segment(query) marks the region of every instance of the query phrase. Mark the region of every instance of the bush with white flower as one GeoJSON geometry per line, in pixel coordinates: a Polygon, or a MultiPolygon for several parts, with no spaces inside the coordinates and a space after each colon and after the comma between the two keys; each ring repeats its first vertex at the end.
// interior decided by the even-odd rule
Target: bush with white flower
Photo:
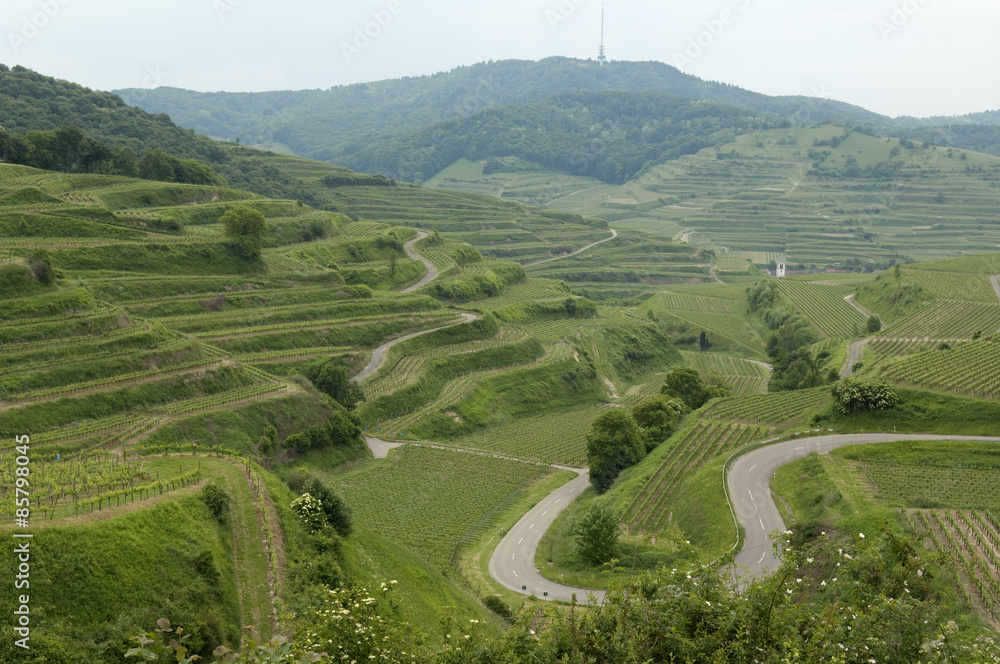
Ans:
{"type": "Polygon", "coordinates": [[[309,529],[310,533],[314,533],[322,529],[327,523],[327,519],[322,504],[319,500],[308,493],[304,493],[298,498],[291,502],[291,507],[295,514],[304,521],[309,529]]]}

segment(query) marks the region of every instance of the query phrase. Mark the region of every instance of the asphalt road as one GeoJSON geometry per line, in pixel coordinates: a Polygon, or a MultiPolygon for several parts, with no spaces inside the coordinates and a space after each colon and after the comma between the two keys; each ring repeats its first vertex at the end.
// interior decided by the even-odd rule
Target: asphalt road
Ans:
{"type": "Polygon", "coordinates": [[[404,244],[404,250],[411,259],[421,261],[425,266],[427,270],[427,274],[416,284],[400,291],[402,293],[410,293],[424,286],[434,279],[438,273],[437,268],[428,260],[417,254],[413,249],[413,244],[429,236],[426,232],[418,231],[417,237],[404,244]]]}
{"type": "Polygon", "coordinates": [[[860,313],[866,318],[870,318],[872,314],[859,305],[854,299],[854,295],[852,294],[844,298],[849,305],[860,313]]]}
{"type": "Polygon", "coordinates": [[[995,275],[990,277],[991,282],[996,293],[999,298],[1000,296],[1000,275],[995,275]]]}
{"type": "Polygon", "coordinates": [[[590,596],[597,605],[604,601],[605,591],[570,587],[553,582],[543,577],[535,567],[535,551],[544,534],[561,512],[579,495],[590,486],[588,470],[568,469],[578,473],[577,477],[554,491],[542,500],[514,525],[498,545],[489,562],[490,575],[504,586],[514,591],[552,600],[570,601],[575,593],[578,603],[588,603],[590,596]]]}
{"type": "Polygon", "coordinates": [[[784,532],[786,528],[770,493],[770,480],[779,467],[815,452],[825,454],[841,446],[899,441],[979,441],[1000,442],[1000,437],[949,436],[920,434],[837,434],[792,440],[762,447],[738,457],[731,465],[727,478],[734,514],[745,533],[743,548],[734,561],[738,573],[760,578],[776,570],[780,563],[774,554],[769,536],[775,531],[784,532]]]}
{"type": "Polygon", "coordinates": [[[378,369],[384,360],[388,350],[395,345],[404,341],[440,330],[452,326],[477,320],[480,317],[476,314],[466,313],[461,314],[463,320],[439,327],[405,335],[392,340],[383,344],[374,350],[370,361],[366,367],[350,380],[360,381],[372,374],[378,369]]]}
{"type": "Polygon", "coordinates": [[[864,347],[873,339],[868,338],[863,340],[855,341],[849,345],[849,351],[843,367],[840,373],[841,379],[852,375],[854,365],[862,360],[864,347]]]}

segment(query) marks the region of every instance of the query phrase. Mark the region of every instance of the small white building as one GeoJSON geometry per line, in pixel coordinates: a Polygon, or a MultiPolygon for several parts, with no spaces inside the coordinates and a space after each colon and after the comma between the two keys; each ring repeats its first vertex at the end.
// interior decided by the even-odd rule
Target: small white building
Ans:
{"type": "Polygon", "coordinates": [[[782,278],[786,276],[786,257],[783,255],[778,255],[776,262],[777,263],[776,276],[778,278],[782,278]]]}

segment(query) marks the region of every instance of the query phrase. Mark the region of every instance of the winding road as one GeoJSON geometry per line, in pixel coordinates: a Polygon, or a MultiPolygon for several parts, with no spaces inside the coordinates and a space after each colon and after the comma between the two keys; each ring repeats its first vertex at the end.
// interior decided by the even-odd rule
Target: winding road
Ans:
{"type": "Polygon", "coordinates": [[[574,252],[524,265],[525,268],[543,264],[558,260],[560,260],[578,255],[598,245],[605,243],[614,239],[618,236],[617,230],[611,228],[612,235],[611,237],[595,242],[580,249],[574,252]]]}
{"type": "Polygon", "coordinates": [[[461,313],[463,319],[446,325],[405,335],[392,340],[385,343],[373,350],[371,359],[367,366],[350,380],[357,382],[371,375],[379,368],[384,361],[387,351],[395,345],[407,340],[431,333],[443,329],[464,323],[472,322],[478,319],[478,315],[470,313],[461,313]]]}
{"type": "Polygon", "coordinates": [[[873,340],[871,337],[866,339],[855,341],[849,344],[847,356],[845,359],[845,363],[841,370],[840,374],[841,378],[845,378],[851,376],[854,371],[853,367],[862,360],[864,347],[873,340]]]}
{"type": "MultiPolygon", "coordinates": [[[[387,342],[373,350],[371,359],[367,366],[350,380],[358,382],[373,374],[383,363],[388,350],[394,346],[407,340],[460,324],[472,322],[479,318],[478,314],[466,313],[461,313],[462,320],[442,326],[402,336],[387,342]]],[[[418,231],[417,237],[404,244],[404,250],[411,259],[423,262],[427,269],[427,274],[417,283],[399,292],[410,293],[430,282],[438,275],[438,271],[431,262],[423,258],[413,250],[413,244],[429,236],[424,231],[418,231]]]]}
{"type": "Polygon", "coordinates": [[[437,268],[428,260],[422,257],[413,250],[415,243],[429,236],[426,232],[418,231],[417,237],[409,241],[404,244],[404,251],[411,259],[421,261],[425,266],[427,270],[427,274],[419,281],[415,284],[399,292],[403,293],[411,293],[426,285],[436,277],[438,273],[437,268]]]}
{"type": "Polygon", "coordinates": [[[950,436],[920,434],[838,434],[799,439],[765,446],[742,455],[732,462],[726,479],[730,496],[734,520],[744,529],[744,546],[735,559],[735,570],[746,570],[749,577],[760,578],[776,570],[780,562],[773,552],[770,534],[775,531],[784,532],[786,528],[771,494],[770,481],[776,470],[786,464],[814,453],[824,454],[842,446],[903,441],[959,441],[1000,442],[1000,437],[950,436]]]}
{"type": "Polygon", "coordinates": [[[539,598],[570,602],[575,594],[578,603],[602,604],[606,591],[571,587],[557,583],[543,577],[535,566],[535,556],[537,547],[545,533],[559,515],[573,500],[590,486],[588,470],[553,466],[578,473],[577,477],[552,492],[537,504],[511,528],[498,545],[489,561],[489,570],[492,577],[505,587],[516,592],[529,594],[539,598]]]}
{"type": "MultiPolygon", "coordinates": [[[[730,569],[745,571],[749,578],[760,578],[776,570],[781,562],[773,550],[770,537],[773,532],[787,529],[770,492],[770,481],[777,469],[786,464],[814,453],[825,454],[842,446],[903,441],[952,441],[1000,442],[1000,437],[951,436],[918,434],[835,434],[786,441],[762,446],[738,457],[733,461],[725,478],[735,527],[743,529],[743,546],[730,569]]],[[[605,591],[571,587],[544,578],[535,566],[536,550],[545,533],[562,511],[590,485],[588,470],[554,466],[577,473],[577,477],[550,493],[517,522],[498,544],[489,562],[490,575],[507,589],[544,599],[570,601],[575,597],[578,602],[601,604],[606,596],[605,591]]],[[[476,314],[462,313],[463,320],[449,325],[402,336],[376,348],[368,365],[351,380],[358,381],[374,373],[383,362],[387,351],[393,346],[406,340],[441,329],[477,319],[476,314]]],[[[437,270],[429,262],[413,252],[412,245],[428,235],[422,232],[404,246],[407,255],[427,265],[428,274],[417,284],[401,292],[410,292],[427,284],[437,275],[437,270]]],[[[870,339],[852,342],[842,376],[850,375],[852,366],[860,360],[862,350],[870,339]]],[[[401,445],[372,438],[366,439],[376,458],[384,458],[390,450],[401,445]]],[[[574,253],[531,264],[536,265],[572,256],[618,236],[614,229],[612,237],[587,246],[574,253]]],[[[1000,274],[990,278],[994,288],[1000,298],[1000,274]]],[[[848,296],[845,301],[865,316],[869,314],[848,296]]]]}
{"type": "Polygon", "coordinates": [[[865,317],[866,319],[871,317],[872,314],[859,305],[854,299],[854,294],[852,294],[844,297],[845,302],[865,317]]]}

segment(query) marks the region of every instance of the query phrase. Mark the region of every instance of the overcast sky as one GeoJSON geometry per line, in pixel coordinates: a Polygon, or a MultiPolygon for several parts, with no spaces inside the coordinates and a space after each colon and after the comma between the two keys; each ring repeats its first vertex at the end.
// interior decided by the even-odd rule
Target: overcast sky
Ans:
{"type": "MultiPolygon", "coordinates": [[[[0,12],[4,31],[0,62],[19,65],[98,89],[167,85],[204,91],[250,91],[314,88],[437,72],[490,59],[539,59],[555,55],[596,58],[600,29],[601,0],[216,0],[3,0],[0,12]]],[[[887,115],[946,115],[1000,109],[999,0],[607,0],[607,56],[617,60],[659,60],[706,79],[722,81],[767,94],[815,95],[853,103],[887,115]]]]}

